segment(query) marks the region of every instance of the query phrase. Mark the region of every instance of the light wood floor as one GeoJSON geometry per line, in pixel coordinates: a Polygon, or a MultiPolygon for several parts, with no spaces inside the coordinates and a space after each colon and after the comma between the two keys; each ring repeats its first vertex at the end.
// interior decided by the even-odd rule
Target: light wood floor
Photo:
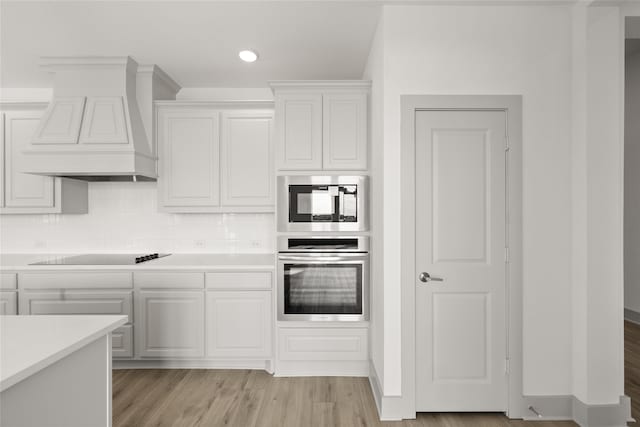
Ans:
{"type": "MultiPolygon", "coordinates": [[[[262,371],[233,370],[119,370],[113,372],[113,427],[173,426],[282,427],[353,427],[363,426],[442,427],[501,427],[512,426],[555,427],[576,426],[570,422],[527,422],[509,419],[499,414],[419,414],[417,419],[400,422],[379,422],[367,378],[314,377],[308,378],[275,378],[262,371]]],[[[640,326],[625,321],[625,392],[632,400],[633,417],[640,420],[640,326]]]]}
{"type": "Polygon", "coordinates": [[[527,422],[507,419],[503,414],[419,414],[418,419],[399,422],[380,422],[367,378],[319,377],[297,378],[275,378],[262,371],[234,370],[119,370],[113,372],[113,427],[173,426],[240,427],[348,427],[371,426],[434,427],[503,427],[507,426],[560,427],[576,426],[571,422],[527,422]]]}

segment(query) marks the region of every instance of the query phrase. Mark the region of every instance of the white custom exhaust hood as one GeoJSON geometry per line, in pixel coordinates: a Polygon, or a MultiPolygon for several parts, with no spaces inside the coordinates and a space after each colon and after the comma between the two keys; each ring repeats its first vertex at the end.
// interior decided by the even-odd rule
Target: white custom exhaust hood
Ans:
{"type": "Polygon", "coordinates": [[[153,100],[173,100],[181,87],[156,65],[140,65],[129,56],[121,57],[43,57],[41,64],[47,71],[54,73],[53,98],[42,118],[38,130],[25,152],[24,172],[42,175],[59,176],[94,181],[127,180],[155,180],[157,176],[157,153],[154,136],[153,100]]]}

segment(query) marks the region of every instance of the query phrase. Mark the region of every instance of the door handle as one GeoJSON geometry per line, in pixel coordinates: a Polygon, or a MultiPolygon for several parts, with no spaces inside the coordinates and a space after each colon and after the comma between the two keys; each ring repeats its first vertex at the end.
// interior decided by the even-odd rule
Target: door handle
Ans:
{"type": "Polygon", "coordinates": [[[429,273],[425,272],[421,272],[419,276],[419,280],[426,283],[426,282],[433,281],[444,281],[444,279],[439,277],[431,276],[429,273]]]}

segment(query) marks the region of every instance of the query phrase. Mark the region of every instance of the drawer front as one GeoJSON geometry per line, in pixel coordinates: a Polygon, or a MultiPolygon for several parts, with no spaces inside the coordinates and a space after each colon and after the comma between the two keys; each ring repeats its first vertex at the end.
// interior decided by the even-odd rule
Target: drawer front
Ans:
{"type": "Polygon", "coordinates": [[[213,272],[211,273],[206,273],[206,287],[214,289],[271,289],[272,285],[272,272],[213,272]]]}
{"type": "Polygon", "coordinates": [[[281,360],[368,360],[368,330],[363,328],[353,329],[340,328],[328,329],[279,328],[279,348],[281,360]]]}
{"type": "Polygon", "coordinates": [[[17,287],[16,273],[1,273],[0,276],[0,289],[16,289],[17,287]]]}
{"type": "Polygon", "coordinates": [[[200,289],[204,288],[204,273],[192,272],[194,273],[172,272],[153,273],[149,272],[134,273],[134,284],[137,289],[142,288],[169,288],[176,289],[183,288],[200,289]]]}
{"type": "Polygon", "coordinates": [[[18,279],[20,289],[79,289],[132,288],[132,274],[129,272],[70,272],[52,273],[21,273],[18,279]]]}
{"type": "Polygon", "coordinates": [[[44,291],[40,292],[26,291],[21,292],[19,306],[21,315],[51,315],[88,314],[111,315],[128,315],[128,323],[133,321],[132,312],[132,291],[105,291],[101,292],[68,290],[59,290],[55,291],[44,291]]]}
{"type": "Polygon", "coordinates": [[[17,291],[0,291],[0,315],[17,315],[17,291]]]}
{"type": "Polygon", "coordinates": [[[112,357],[117,358],[129,358],[133,357],[133,334],[131,325],[125,325],[120,327],[113,331],[111,335],[112,343],[112,357]]]}

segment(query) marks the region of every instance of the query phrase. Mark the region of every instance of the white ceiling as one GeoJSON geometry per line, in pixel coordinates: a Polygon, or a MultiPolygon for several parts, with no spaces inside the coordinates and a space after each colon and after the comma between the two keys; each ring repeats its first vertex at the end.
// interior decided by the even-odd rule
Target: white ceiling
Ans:
{"type": "Polygon", "coordinates": [[[140,63],[158,64],[183,87],[265,87],[268,80],[305,79],[361,79],[381,7],[377,3],[301,2],[86,2],[22,2],[0,1],[0,87],[51,87],[50,75],[39,69],[38,63],[40,56],[67,56],[84,55],[115,56],[130,55],[140,63]],[[237,59],[238,50],[246,48],[256,49],[260,56],[259,62],[246,64],[237,59]]]}

